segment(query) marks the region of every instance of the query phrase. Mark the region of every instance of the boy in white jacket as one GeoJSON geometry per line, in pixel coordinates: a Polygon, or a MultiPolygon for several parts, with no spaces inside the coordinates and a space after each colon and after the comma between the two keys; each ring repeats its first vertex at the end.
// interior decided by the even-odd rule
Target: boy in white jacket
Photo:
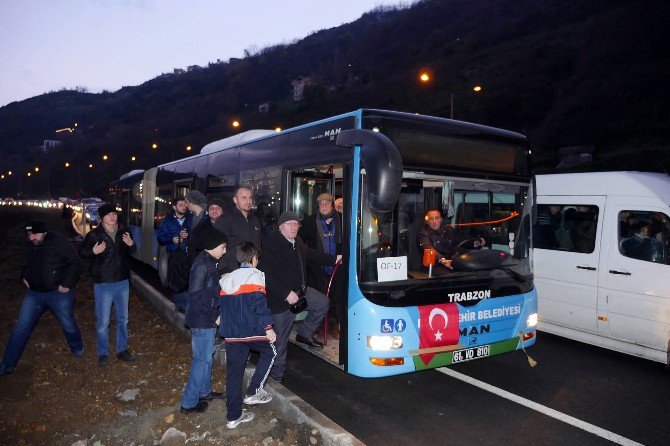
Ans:
{"type": "Polygon", "coordinates": [[[241,423],[251,421],[255,415],[242,409],[242,402],[247,405],[264,404],[272,400],[272,396],[263,389],[276,355],[274,344],[276,335],[272,327],[272,314],[268,308],[265,293],[265,274],[257,269],[259,250],[253,242],[245,242],[236,247],[236,258],[240,264],[240,268],[222,277],[220,281],[221,288],[220,297],[220,318],[219,333],[226,341],[227,381],[227,427],[231,429],[236,427],[241,423]],[[244,398],[241,392],[244,372],[250,349],[260,353],[259,361],[244,398]]]}

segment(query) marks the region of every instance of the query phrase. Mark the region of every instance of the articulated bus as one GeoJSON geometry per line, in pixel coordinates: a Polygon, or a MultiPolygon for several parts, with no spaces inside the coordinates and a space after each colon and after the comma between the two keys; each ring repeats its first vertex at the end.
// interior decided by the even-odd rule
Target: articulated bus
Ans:
{"type": "Polygon", "coordinates": [[[255,205],[277,217],[284,210],[296,211],[301,218],[317,210],[316,197],[325,191],[343,199],[343,262],[337,269],[343,292],[329,297],[340,300],[340,338],[332,338],[326,333],[327,348],[312,353],[352,374],[363,377],[380,377],[433,368],[509,352],[531,346],[535,341],[537,303],[530,258],[530,249],[534,193],[530,167],[530,149],[527,139],[518,133],[449,119],[373,109],[363,109],[279,132],[249,132],[207,145],[198,155],[125,175],[110,186],[111,198],[138,244],[137,259],[154,266],[163,277],[167,259],[156,243],[155,232],[163,215],[170,210],[170,199],[196,188],[209,198],[220,197],[232,206],[232,194],[240,184],[253,188],[255,205]],[[431,264],[431,253],[419,248],[418,238],[427,210],[440,209],[460,243],[449,268],[431,264]],[[483,248],[473,249],[480,237],[487,241],[483,248]]]}

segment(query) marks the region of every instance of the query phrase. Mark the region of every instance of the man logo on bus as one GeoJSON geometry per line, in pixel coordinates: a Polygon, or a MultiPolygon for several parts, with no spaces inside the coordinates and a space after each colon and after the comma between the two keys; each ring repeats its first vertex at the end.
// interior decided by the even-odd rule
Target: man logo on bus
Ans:
{"type": "MultiPolygon", "coordinates": [[[[421,306],[418,307],[420,319],[419,332],[419,350],[425,350],[449,346],[457,344],[460,338],[459,325],[459,315],[457,303],[446,303],[445,304],[421,306]]],[[[439,348],[435,352],[419,354],[424,365],[428,365],[436,353],[441,353],[439,348]]],[[[449,349],[444,349],[445,354],[449,349]]]]}

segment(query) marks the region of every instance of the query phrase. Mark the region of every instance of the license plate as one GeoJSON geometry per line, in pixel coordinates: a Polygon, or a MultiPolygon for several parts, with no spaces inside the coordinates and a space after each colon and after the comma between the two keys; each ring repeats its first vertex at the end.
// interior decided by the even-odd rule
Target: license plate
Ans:
{"type": "Polygon", "coordinates": [[[452,363],[455,363],[467,361],[489,356],[490,352],[490,347],[491,346],[487,345],[482,346],[460,350],[453,352],[453,356],[452,363]]]}

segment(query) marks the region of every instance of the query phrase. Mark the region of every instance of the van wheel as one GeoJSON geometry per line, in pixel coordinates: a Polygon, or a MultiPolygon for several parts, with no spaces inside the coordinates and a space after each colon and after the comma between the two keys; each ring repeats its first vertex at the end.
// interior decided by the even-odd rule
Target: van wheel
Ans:
{"type": "Polygon", "coordinates": [[[163,286],[167,286],[168,266],[168,260],[169,254],[166,250],[165,246],[160,246],[158,252],[157,268],[158,270],[160,281],[163,286]]]}

